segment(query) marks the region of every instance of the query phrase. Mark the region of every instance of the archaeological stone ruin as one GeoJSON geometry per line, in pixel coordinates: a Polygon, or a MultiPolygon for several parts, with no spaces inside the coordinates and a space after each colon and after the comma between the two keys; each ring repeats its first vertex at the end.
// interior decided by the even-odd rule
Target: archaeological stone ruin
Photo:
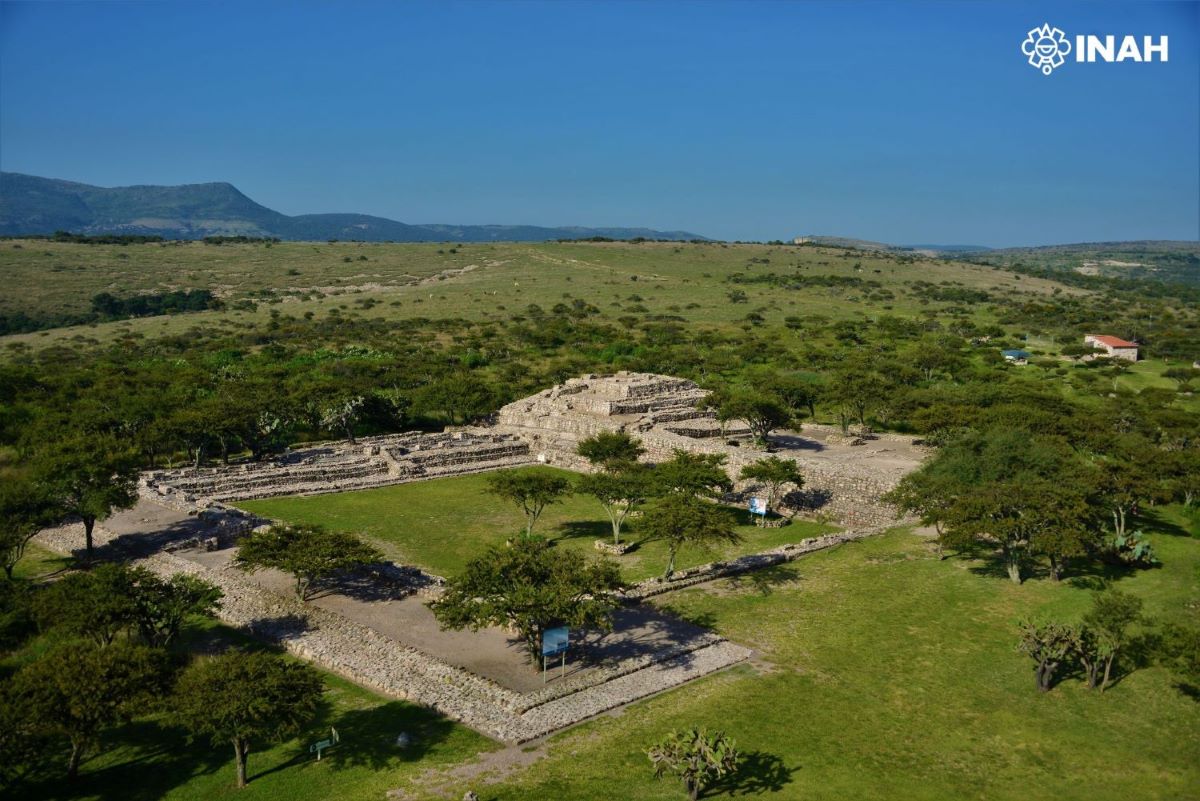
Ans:
{"type": "MultiPolygon", "coordinates": [[[[427,433],[415,432],[297,448],[265,462],[145,472],[139,482],[140,504],[97,527],[97,541],[160,573],[189,572],[213,581],[225,592],[221,618],[382,693],[422,703],[503,741],[521,742],[749,658],[750,651],[709,631],[694,632],[672,643],[605,661],[572,678],[533,691],[513,689],[428,651],[414,641],[411,627],[398,632],[382,623],[400,613],[406,597],[419,604],[441,593],[443,580],[411,565],[375,565],[370,580],[387,589],[377,600],[302,603],[231,567],[232,549],[244,533],[270,523],[236,507],[238,500],[338,492],[544,463],[581,472],[591,468],[575,451],[581,440],[603,431],[625,431],[641,440],[651,463],[670,459],[676,450],[724,454],[729,475],[736,481],[743,466],[763,456],[744,425],[723,425],[700,405],[708,393],[689,380],[652,374],[622,372],[581,377],[505,406],[491,425],[427,433]]],[[[870,535],[895,522],[895,512],[880,499],[925,453],[911,438],[862,432],[850,438],[829,427],[805,425],[802,432],[779,432],[771,437],[774,454],[798,462],[807,486],[782,501],[785,513],[819,517],[841,525],[845,530],[726,562],[714,562],[627,588],[624,600],[635,607],[644,598],[723,576],[761,568],[870,535]]],[[[76,524],[42,532],[41,543],[66,553],[81,547],[83,528],[76,524]]],[[[728,501],[741,503],[752,488],[741,484],[728,501]]]]}

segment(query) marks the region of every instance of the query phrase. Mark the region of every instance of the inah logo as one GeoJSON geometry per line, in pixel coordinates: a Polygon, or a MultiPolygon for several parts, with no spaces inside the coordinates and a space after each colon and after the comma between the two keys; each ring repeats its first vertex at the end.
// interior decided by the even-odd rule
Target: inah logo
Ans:
{"type": "Polygon", "coordinates": [[[1029,64],[1040,69],[1044,75],[1048,76],[1065,61],[1065,56],[1071,52],[1071,45],[1062,30],[1046,23],[1030,30],[1021,47],[1022,51],[1028,58],[1029,64]]]}
{"type": "Polygon", "coordinates": [[[1120,38],[1119,46],[1115,35],[1075,35],[1074,47],[1062,30],[1047,23],[1028,31],[1021,48],[1031,66],[1038,68],[1046,77],[1065,63],[1065,57],[1074,51],[1076,62],[1085,63],[1130,61],[1140,63],[1146,63],[1156,61],[1165,62],[1169,61],[1169,41],[1166,35],[1155,37],[1126,35],[1120,38]]]}

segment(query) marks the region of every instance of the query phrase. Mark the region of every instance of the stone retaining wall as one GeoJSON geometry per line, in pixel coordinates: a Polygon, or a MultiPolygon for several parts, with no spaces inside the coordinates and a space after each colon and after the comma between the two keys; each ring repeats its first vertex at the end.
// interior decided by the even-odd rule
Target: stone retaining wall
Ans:
{"type": "MultiPolygon", "coordinates": [[[[265,590],[232,567],[214,570],[170,552],[159,552],[134,562],[164,577],[180,572],[196,575],[214,583],[225,593],[219,612],[222,621],[280,645],[292,653],[383,694],[427,706],[496,739],[519,744],[592,716],[748,658],[750,651],[712,634],[697,638],[687,645],[600,667],[533,693],[518,693],[386,637],[339,614],[265,590]]],[[[37,538],[41,545],[61,553],[74,553],[83,546],[83,525],[73,524],[41,532],[37,538]]],[[[98,525],[94,533],[98,546],[113,541],[111,532],[98,525]]]]}

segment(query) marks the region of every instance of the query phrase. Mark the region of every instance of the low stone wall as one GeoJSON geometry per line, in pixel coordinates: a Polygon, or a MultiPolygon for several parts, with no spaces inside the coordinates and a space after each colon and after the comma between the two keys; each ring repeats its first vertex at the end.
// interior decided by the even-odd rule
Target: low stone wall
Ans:
{"type": "MultiPolygon", "coordinates": [[[[159,552],[134,562],[162,576],[185,572],[215,583],[225,594],[218,614],[224,622],[280,645],[292,653],[380,693],[424,705],[496,739],[519,744],[592,716],[748,658],[750,651],[712,634],[696,638],[687,645],[607,665],[532,693],[518,693],[386,637],[339,614],[264,590],[232,567],[215,571],[171,552],[159,552]]],[[[81,523],[42,531],[37,538],[41,545],[61,553],[74,553],[84,545],[81,523]]],[[[97,545],[105,545],[115,538],[100,525],[94,533],[97,545]]]]}
{"type": "Polygon", "coordinates": [[[860,529],[810,538],[797,543],[784,545],[762,552],[744,556],[725,562],[714,562],[676,572],[669,579],[653,578],[635,584],[624,593],[626,598],[637,601],[668,592],[722,578],[765,568],[791,561],[803,555],[834,547],[843,543],[862,539],[880,533],[883,529],[860,529]]]}

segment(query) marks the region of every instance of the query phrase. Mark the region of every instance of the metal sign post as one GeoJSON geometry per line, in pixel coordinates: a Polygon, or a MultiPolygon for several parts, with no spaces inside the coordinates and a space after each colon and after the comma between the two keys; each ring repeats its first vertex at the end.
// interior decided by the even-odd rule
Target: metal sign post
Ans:
{"type": "Polygon", "coordinates": [[[760,516],[760,523],[765,523],[765,518],[767,514],[767,504],[765,499],[756,497],[751,497],[749,503],[749,510],[752,515],[756,514],[760,516]]]}
{"type": "Polygon", "coordinates": [[[316,753],[317,757],[317,761],[320,761],[322,754],[325,749],[337,744],[340,740],[338,733],[335,729],[331,727],[331,738],[320,740],[310,746],[310,753],[316,753]]]}
{"type": "Polygon", "coordinates": [[[543,633],[542,649],[543,669],[543,684],[547,679],[548,663],[549,659],[555,656],[561,656],[561,676],[565,678],[565,657],[569,643],[569,627],[559,627],[558,628],[548,629],[543,633]]]}

